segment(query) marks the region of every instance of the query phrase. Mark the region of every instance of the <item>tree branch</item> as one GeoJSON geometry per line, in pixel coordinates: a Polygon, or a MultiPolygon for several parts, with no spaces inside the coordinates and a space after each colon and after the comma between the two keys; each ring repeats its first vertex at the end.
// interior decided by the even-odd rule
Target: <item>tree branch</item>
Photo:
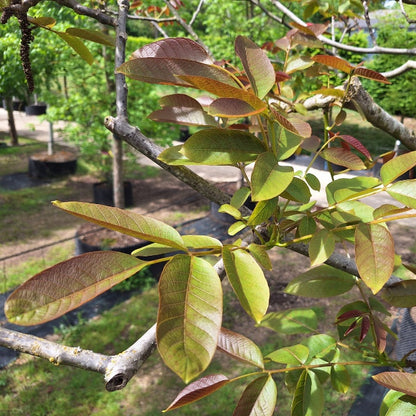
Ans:
{"type": "Polygon", "coordinates": [[[385,72],[381,73],[381,74],[387,78],[392,78],[402,74],[410,70],[416,69],[416,61],[412,60],[409,60],[402,65],[390,71],[385,72]]]}

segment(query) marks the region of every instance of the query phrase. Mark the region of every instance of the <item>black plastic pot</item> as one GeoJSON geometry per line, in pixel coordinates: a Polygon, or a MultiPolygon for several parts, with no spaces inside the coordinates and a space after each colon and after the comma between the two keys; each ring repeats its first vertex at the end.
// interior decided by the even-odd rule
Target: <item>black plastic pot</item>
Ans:
{"type": "Polygon", "coordinates": [[[47,105],[45,104],[33,104],[35,105],[30,105],[25,108],[26,115],[31,116],[35,116],[42,115],[46,113],[47,105]]]}
{"type": "Polygon", "coordinates": [[[51,156],[47,156],[47,153],[40,153],[29,157],[29,164],[28,168],[29,172],[29,176],[36,178],[47,178],[75,174],[77,166],[77,159],[76,155],[72,155],[67,151],[63,156],[59,151],[57,153],[51,156]]]}
{"type": "MultiPolygon", "coordinates": [[[[115,206],[114,202],[113,183],[106,181],[93,184],[93,199],[95,203],[110,206],[115,206]]],[[[133,198],[133,191],[131,182],[127,181],[123,181],[124,189],[125,206],[130,207],[134,205],[133,198]]]]}
{"type": "Polygon", "coordinates": [[[14,100],[12,103],[13,112],[14,111],[25,111],[26,103],[22,101],[14,100]]]}

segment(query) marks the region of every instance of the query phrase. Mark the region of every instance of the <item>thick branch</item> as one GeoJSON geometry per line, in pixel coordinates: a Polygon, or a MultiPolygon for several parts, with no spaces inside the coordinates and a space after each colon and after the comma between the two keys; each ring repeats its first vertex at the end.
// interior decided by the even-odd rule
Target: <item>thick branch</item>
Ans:
{"type": "Polygon", "coordinates": [[[92,9],[87,7],[80,4],[74,0],[54,0],[56,3],[69,8],[73,10],[77,14],[90,17],[99,22],[106,25],[115,27],[116,23],[116,19],[115,19],[104,12],[98,9],[92,9]]]}
{"type": "Polygon", "coordinates": [[[173,166],[165,164],[157,158],[162,149],[141,133],[140,130],[132,126],[126,122],[117,118],[107,117],[105,120],[105,126],[112,132],[116,134],[133,147],[168,172],[190,186],[202,195],[206,197],[210,200],[220,205],[225,203],[229,203],[230,197],[224,193],[215,186],[199,176],[185,166],[173,166]]]}
{"type": "Polygon", "coordinates": [[[381,74],[387,78],[392,78],[402,74],[410,70],[416,69],[416,61],[412,60],[409,60],[399,67],[396,68],[390,71],[384,72],[381,74]]]}

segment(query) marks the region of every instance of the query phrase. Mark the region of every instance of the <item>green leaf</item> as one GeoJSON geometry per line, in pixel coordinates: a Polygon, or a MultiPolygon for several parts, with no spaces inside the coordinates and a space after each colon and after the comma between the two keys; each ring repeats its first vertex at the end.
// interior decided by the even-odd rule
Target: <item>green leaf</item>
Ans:
{"type": "Polygon", "coordinates": [[[294,73],[294,72],[307,69],[308,68],[313,65],[314,62],[309,58],[310,57],[297,55],[292,57],[288,60],[285,73],[289,74],[294,73]]]}
{"type": "Polygon", "coordinates": [[[311,193],[307,184],[301,179],[297,177],[294,177],[291,182],[282,194],[282,198],[283,197],[292,201],[300,202],[304,204],[309,202],[311,197],[311,193]]]}
{"type": "Polygon", "coordinates": [[[89,50],[79,38],[75,37],[63,32],[55,32],[58,36],[68,44],[78,55],[90,65],[94,62],[94,58],[92,54],[89,50]]]}
{"type": "Polygon", "coordinates": [[[260,349],[253,341],[242,335],[221,327],[221,331],[218,340],[217,348],[221,351],[226,353],[232,357],[247,364],[253,365],[262,369],[264,369],[263,356],[260,349]]]}
{"type": "Polygon", "coordinates": [[[379,416],[386,416],[390,407],[401,397],[404,396],[404,393],[398,392],[393,390],[389,390],[384,397],[380,407],[379,416]]]}
{"type": "Polygon", "coordinates": [[[258,378],[251,382],[244,391],[233,413],[233,416],[253,416],[257,415],[266,416],[270,416],[274,413],[277,397],[277,387],[271,375],[266,375],[258,378]]]}
{"type": "Polygon", "coordinates": [[[234,207],[238,209],[245,203],[249,196],[251,192],[251,190],[247,187],[240,187],[234,194],[231,199],[230,204],[234,207]]]}
{"type": "Polygon", "coordinates": [[[398,201],[402,203],[411,208],[416,209],[416,179],[411,180],[400,181],[388,187],[387,190],[388,194],[398,201]]]}
{"type": "Polygon", "coordinates": [[[338,179],[334,181],[329,183],[326,189],[327,200],[329,204],[334,204],[338,202],[346,201],[352,197],[357,195],[364,191],[365,191],[379,185],[380,181],[376,178],[358,176],[360,177],[338,179]]]}
{"type": "Polygon", "coordinates": [[[412,415],[416,414],[416,398],[409,396],[405,395],[400,397],[390,408],[386,414],[386,416],[397,416],[412,415]]]}
{"type": "Polygon", "coordinates": [[[234,222],[236,223],[231,224],[227,231],[229,235],[233,236],[234,235],[235,235],[247,227],[246,223],[245,223],[241,221],[234,222]]]}
{"type": "MultiPolygon", "coordinates": [[[[29,22],[38,26],[49,28],[49,29],[55,26],[56,22],[55,18],[49,17],[35,17],[27,16],[27,18],[29,22]]],[[[8,3],[11,1],[7,0],[3,3],[8,3]]],[[[0,7],[3,7],[1,2],[0,0],[0,7]]]]}
{"type": "Polygon", "coordinates": [[[265,357],[273,361],[273,362],[297,366],[304,364],[308,358],[309,354],[309,350],[306,346],[299,344],[291,346],[281,348],[272,352],[265,357]]]}
{"type": "Polygon", "coordinates": [[[54,201],[53,204],[59,208],[73,215],[104,227],[110,229],[141,239],[158,243],[186,251],[186,247],[180,235],[174,228],[155,219],[138,214],[131,211],[123,210],[118,208],[83,202],[64,202],[54,201]]]}
{"type": "Polygon", "coordinates": [[[194,162],[190,160],[181,153],[182,145],[170,146],[159,154],[158,159],[165,163],[169,165],[177,166],[186,165],[198,165],[202,164],[198,162],[194,162]]]}
{"type": "Polygon", "coordinates": [[[240,211],[236,208],[229,204],[222,204],[218,210],[219,213],[226,213],[231,216],[237,220],[238,220],[242,218],[242,215],[240,211]]]}
{"type": "Polygon", "coordinates": [[[270,219],[270,217],[276,212],[278,201],[278,197],[267,200],[258,202],[248,220],[248,226],[254,226],[259,225],[266,221],[270,219]]]}
{"type": "Polygon", "coordinates": [[[304,370],[298,382],[292,404],[291,416],[320,416],[322,413],[324,405],[324,396],[322,387],[316,374],[311,371],[304,370]]]}
{"type": "Polygon", "coordinates": [[[187,248],[195,249],[214,248],[222,248],[222,243],[217,239],[209,236],[203,235],[183,235],[182,238],[187,248]]]}
{"type": "Polygon", "coordinates": [[[230,382],[226,376],[222,375],[209,375],[198,380],[190,384],[183,389],[165,411],[169,411],[183,406],[201,399],[213,393],[221,388],[230,382]]]}
{"type": "Polygon", "coordinates": [[[382,181],[385,186],[391,183],[399,177],[404,174],[411,169],[416,166],[416,151],[412,151],[398,156],[391,159],[382,166],[380,172],[380,176],[382,181]]]}
{"type": "Polygon", "coordinates": [[[241,36],[237,36],[235,43],[235,50],[241,61],[255,93],[259,98],[263,98],[271,89],[275,83],[275,71],[265,52],[247,37],[241,36]]]}
{"type": "Polygon", "coordinates": [[[115,39],[101,31],[87,29],[77,28],[69,28],[65,30],[67,34],[97,43],[111,47],[115,47],[115,39]]]}
{"type": "Polygon", "coordinates": [[[264,152],[264,145],[251,133],[236,130],[214,129],[200,130],[190,137],[183,146],[181,152],[189,159],[194,162],[202,163],[208,165],[234,165],[239,162],[250,162],[255,160],[259,154],[264,152]]]}
{"type": "Polygon", "coordinates": [[[350,382],[350,377],[348,372],[347,367],[346,367],[342,365],[335,365],[331,367],[331,383],[334,389],[339,392],[341,393],[345,393],[349,390],[350,382]]]}
{"type": "Polygon", "coordinates": [[[267,251],[264,246],[253,243],[252,243],[247,247],[250,252],[252,255],[261,266],[268,270],[272,270],[272,265],[267,251]]]}
{"type": "Polygon", "coordinates": [[[367,286],[371,289],[374,294],[380,291],[392,274],[394,267],[394,241],[389,231],[385,226],[378,224],[360,224],[356,227],[355,236],[355,250],[356,262],[360,277],[367,286]]]}
{"type": "Polygon", "coordinates": [[[5,313],[8,320],[19,325],[33,325],[43,323],[54,319],[78,307],[126,279],[145,267],[148,263],[127,254],[111,251],[88,253],[57,264],[37,274],[27,281],[12,293],[5,304],[5,313]]]}
{"type": "Polygon", "coordinates": [[[217,346],[217,340],[220,332],[222,316],[222,291],[221,282],[214,268],[206,261],[198,257],[193,257],[185,255],[177,255],[167,263],[162,272],[159,284],[160,303],[157,321],[157,329],[156,333],[158,350],[166,365],[183,379],[186,384],[205,370],[211,361],[217,346]]]}
{"type": "Polygon", "coordinates": [[[323,358],[327,359],[329,355],[335,353],[337,348],[337,344],[336,340],[332,337],[326,334],[316,334],[318,335],[313,335],[303,340],[302,344],[308,347],[309,353],[308,362],[310,362],[314,359],[319,359],[323,358]]]}
{"type": "Polygon", "coordinates": [[[321,187],[321,184],[318,178],[314,175],[310,173],[308,173],[305,175],[305,179],[310,187],[314,190],[316,191],[320,191],[321,187]]]}
{"type": "Polygon", "coordinates": [[[311,262],[311,266],[315,266],[323,263],[331,256],[334,251],[335,247],[335,238],[333,234],[329,231],[325,229],[320,229],[313,235],[310,241],[309,246],[309,255],[311,262]]]}
{"type": "Polygon", "coordinates": [[[355,285],[355,278],[351,275],[343,271],[327,265],[320,265],[320,266],[310,269],[294,278],[286,287],[285,292],[293,295],[317,298],[336,296],[349,291],[355,285]]]}
{"type": "Polygon", "coordinates": [[[142,257],[157,256],[169,253],[173,253],[179,249],[175,248],[165,245],[156,243],[152,243],[139,248],[130,253],[134,256],[138,257],[142,257]]]}
{"type": "Polygon", "coordinates": [[[251,179],[252,181],[252,197],[253,201],[258,201],[271,199],[281,194],[289,185],[293,179],[294,173],[293,168],[289,166],[280,166],[277,159],[275,157],[272,152],[264,152],[257,159],[254,166],[251,179]]]}
{"type": "Polygon", "coordinates": [[[245,251],[240,249],[231,251],[228,247],[224,247],[223,254],[223,259],[226,272],[229,280],[242,306],[249,315],[258,323],[261,321],[268,308],[270,295],[268,284],[260,267],[250,254],[245,251]]]}
{"type": "Polygon", "coordinates": [[[299,237],[307,236],[313,234],[316,230],[316,223],[314,219],[308,216],[304,216],[299,223],[298,229],[298,233],[299,237]]]}
{"type": "MultiPolygon", "coordinates": [[[[288,158],[294,154],[298,148],[303,139],[299,133],[290,131],[286,128],[280,127],[277,131],[277,137],[278,137],[276,146],[277,150],[277,160],[284,160],[288,158]]],[[[288,122],[286,124],[290,122],[288,120],[284,119],[288,122]]],[[[281,119],[277,121],[281,121],[279,122],[282,123],[281,119]]],[[[275,113],[275,118],[277,115],[275,113]]],[[[291,127],[294,129],[294,126],[291,127]]]]}
{"type": "Polygon", "coordinates": [[[406,281],[401,281],[387,287],[383,288],[381,294],[383,299],[391,305],[396,307],[405,308],[410,308],[416,305],[416,280],[404,280],[406,281]]]}
{"type": "Polygon", "coordinates": [[[283,311],[270,313],[265,316],[260,323],[260,326],[269,328],[279,333],[288,334],[296,334],[307,333],[315,331],[318,325],[316,313],[311,309],[306,309],[300,308],[298,309],[290,309],[283,311]]]}
{"type": "Polygon", "coordinates": [[[378,383],[390,389],[402,392],[412,397],[416,397],[416,374],[411,374],[403,372],[382,372],[371,377],[378,383]]]}
{"type": "Polygon", "coordinates": [[[349,150],[342,148],[337,148],[328,148],[324,149],[321,153],[321,157],[331,163],[345,167],[352,170],[365,170],[366,166],[364,163],[356,154],[349,150]]]}

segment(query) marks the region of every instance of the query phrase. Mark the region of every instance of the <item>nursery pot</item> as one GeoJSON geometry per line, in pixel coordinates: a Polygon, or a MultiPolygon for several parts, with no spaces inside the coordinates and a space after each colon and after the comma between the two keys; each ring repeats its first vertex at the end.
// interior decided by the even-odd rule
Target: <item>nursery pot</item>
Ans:
{"type": "Polygon", "coordinates": [[[44,178],[68,175],[76,173],[77,161],[77,156],[71,152],[65,151],[61,151],[50,155],[46,152],[40,152],[29,157],[29,176],[37,178],[44,178]]]}
{"type": "Polygon", "coordinates": [[[42,115],[46,113],[47,105],[43,103],[39,103],[41,104],[35,104],[26,106],[25,111],[27,116],[35,116],[42,115]]]}
{"type": "MultiPolygon", "coordinates": [[[[93,184],[93,197],[94,203],[110,206],[114,206],[114,197],[113,186],[112,182],[106,181],[93,184]]],[[[134,205],[133,198],[133,194],[132,183],[128,181],[123,181],[124,190],[125,206],[130,207],[134,205]]]]}

